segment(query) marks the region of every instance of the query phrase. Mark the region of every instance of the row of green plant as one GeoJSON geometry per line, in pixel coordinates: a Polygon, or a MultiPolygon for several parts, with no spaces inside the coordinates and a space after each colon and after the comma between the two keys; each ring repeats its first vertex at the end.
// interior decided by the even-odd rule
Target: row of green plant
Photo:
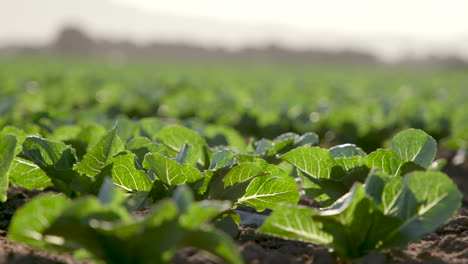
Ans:
{"type": "Polygon", "coordinates": [[[11,125],[26,129],[33,124],[39,126],[42,132],[54,130],[62,125],[92,123],[109,123],[120,117],[135,119],[146,117],[158,117],[183,121],[194,129],[198,123],[224,125],[233,127],[245,136],[270,138],[289,131],[301,134],[314,130],[322,139],[323,143],[335,144],[343,142],[355,143],[368,152],[379,147],[396,132],[410,127],[423,129],[439,140],[444,139],[445,145],[454,148],[468,149],[468,123],[466,118],[468,94],[466,87],[468,80],[464,71],[450,70],[406,70],[405,72],[387,68],[362,68],[298,66],[234,65],[210,65],[130,63],[114,65],[101,62],[78,62],[50,58],[38,59],[5,59],[0,64],[0,125],[11,125]]]}
{"type": "MultiPolygon", "coordinates": [[[[178,248],[190,246],[210,252],[227,262],[242,263],[234,243],[228,236],[236,237],[240,218],[233,209],[241,203],[262,212],[266,208],[274,210],[258,231],[262,233],[324,245],[344,259],[355,259],[372,252],[394,247],[403,247],[442,225],[456,213],[461,203],[461,194],[448,176],[438,171],[445,161],[433,161],[437,151],[436,141],[423,131],[415,129],[406,130],[392,138],[390,149],[380,149],[368,154],[354,144],[339,145],[328,149],[317,147],[319,137],[313,133],[298,134],[286,133],[271,140],[261,139],[247,146],[209,146],[204,137],[192,130],[179,126],[161,126],[157,119],[145,119],[132,126],[119,125],[108,131],[99,125],[64,127],[44,137],[32,135],[13,127],[5,127],[0,133],[0,199],[5,202],[8,185],[18,186],[30,189],[41,189],[51,186],[60,194],[45,194],[33,199],[16,213],[9,228],[9,237],[33,246],[55,250],[74,250],[77,257],[90,258],[108,263],[168,263],[178,248]],[[324,207],[319,210],[297,206],[301,192],[321,202],[324,207]],[[151,206],[151,211],[144,217],[132,216],[133,211],[151,206]]],[[[227,139],[230,131],[225,134],[217,131],[227,139]]]]}

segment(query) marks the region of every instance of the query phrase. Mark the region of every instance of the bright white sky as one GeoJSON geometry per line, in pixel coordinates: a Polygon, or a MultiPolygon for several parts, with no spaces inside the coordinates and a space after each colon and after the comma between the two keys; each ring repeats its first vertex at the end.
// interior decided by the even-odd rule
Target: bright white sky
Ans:
{"type": "Polygon", "coordinates": [[[209,18],[217,20],[250,24],[259,24],[282,25],[304,30],[325,31],[338,31],[348,34],[375,34],[380,35],[415,36],[429,39],[438,38],[453,38],[463,34],[468,35],[468,0],[394,0],[390,1],[374,0],[293,0],[284,1],[264,0],[168,0],[164,1],[146,0],[112,0],[117,2],[124,3],[139,8],[150,9],[184,16],[209,18]]]}
{"type": "Polygon", "coordinates": [[[95,36],[125,39],[141,43],[152,41],[185,41],[203,45],[236,48],[252,45],[279,44],[297,48],[321,47],[334,49],[351,48],[366,49],[388,59],[396,58],[404,54],[423,55],[429,52],[459,54],[468,58],[468,0],[280,0],[104,0],[0,0],[0,45],[12,43],[47,43],[53,40],[60,28],[67,23],[77,24],[85,30],[95,36]]]}

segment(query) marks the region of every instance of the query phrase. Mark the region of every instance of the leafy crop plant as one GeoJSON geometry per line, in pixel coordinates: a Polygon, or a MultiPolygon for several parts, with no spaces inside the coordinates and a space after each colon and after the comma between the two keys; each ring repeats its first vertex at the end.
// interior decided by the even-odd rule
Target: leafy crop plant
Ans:
{"type": "Polygon", "coordinates": [[[394,247],[404,247],[410,242],[418,240],[424,235],[433,231],[446,222],[455,214],[461,205],[462,196],[454,183],[444,173],[432,171],[419,171],[408,174],[404,177],[373,173],[368,177],[364,185],[360,183],[355,183],[349,192],[339,199],[329,207],[322,210],[289,205],[278,206],[258,231],[262,233],[280,237],[314,243],[328,247],[337,255],[346,259],[354,259],[362,257],[373,251],[378,251],[394,247]]]}
{"type": "Polygon", "coordinates": [[[86,196],[71,201],[63,195],[51,194],[40,195],[18,210],[11,223],[9,237],[14,240],[25,243],[34,247],[60,251],[76,251],[75,256],[101,261],[105,263],[169,263],[178,249],[185,247],[194,247],[211,253],[223,261],[229,263],[243,263],[235,244],[227,234],[214,228],[210,222],[231,206],[229,202],[223,201],[210,201],[194,202],[190,189],[182,186],[177,189],[172,199],[165,199],[154,205],[148,215],[141,217],[132,216],[122,203],[125,199],[124,194],[118,189],[114,187],[110,180],[106,180],[102,187],[98,197],[86,196]]]}

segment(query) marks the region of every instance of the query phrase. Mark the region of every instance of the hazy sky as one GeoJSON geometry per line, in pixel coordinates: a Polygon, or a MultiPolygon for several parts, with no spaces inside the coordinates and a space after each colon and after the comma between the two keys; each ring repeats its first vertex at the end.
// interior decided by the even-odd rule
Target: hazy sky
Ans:
{"type": "Polygon", "coordinates": [[[50,42],[63,24],[70,23],[78,24],[95,36],[127,38],[140,43],[153,40],[194,42],[198,44],[234,48],[250,45],[260,45],[266,43],[278,43],[292,47],[303,48],[313,46],[339,49],[349,47],[361,49],[369,49],[385,57],[391,58],[405,53],[422,54],[427,52],[452,53],[468,55],[468,0],[395,0],[391,1],[373,0],[320,0],[292,0],[284,1],[262,0],[56,0],[0,0],[0,45],[18,42],[50,42]]]}
{"type": "Polygon", "coordinates": [[[350,34],[387,34],[413,36],[431,39],[436,38],[452,38],[464,34],[468,34],[468,0],[394,0],[390,1],[374,0],[318,0],[291,0],[285,1],[263,0],[175,0],[165,1],[143,0],[112,0],[136,7],[192,17],[201,17],[225,21],[255,24],[262,24],[285,25],[304,30],[325,31],[338,31],[350,34]]]}

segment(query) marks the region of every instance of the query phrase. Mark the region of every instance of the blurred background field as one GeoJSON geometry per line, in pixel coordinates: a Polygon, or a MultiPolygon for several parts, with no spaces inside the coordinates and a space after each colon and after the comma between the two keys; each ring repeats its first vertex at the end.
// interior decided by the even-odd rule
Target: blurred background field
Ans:
{"type": "Polygon", "coordinates": [[[35,57],[36,58],[4,59],[0,64],[0,82],[2,86],[0,101],[0,126],[10,125],[26,129],[35,129],[42,134],[51,132],[62,126],[97,123],[112,127],[118,119],[136,123],[141,118],[155,117],[170,123],[182,123],[201,132],[206,124],[226,126],[234,129],[244,137],[271,138],[289,131],[302,134],[311,131],[318,133],[325,143],[354,142],[370,151],[380,146],[396,132],[411,127],[423,129],[439,140],[443,139],[447,146],[452,148],[467,147],[468,77],[464,69],[409,69],[363,66],[303,65],[192,63],[163,63],[135,61],[118,64],[108,63],[91,59],[74,59],[35,57]]]}
{"type": "Polygon", "coordinates": [[[368,1],[356,1],[351,4],[322,4],[296,0],[290,10],[281,2],[265,5],[265,1],[230,3],[226,1],[203,1],[196,5],[190,2],[110,1],[66,1],[48,0],[40,3],[22,0],[0,2],[5,14],[0,21],[11,25],[0,30],[0,127],[12,126],[50,137],[60,137],[60,132],[96,123],[109,128],[118,122],[129,127],[128,139],[132,134],[130,127],[137,127],[142,118],[155,118],[163,124],[177,123],[186,125],[213,139],[213,145],[232,143],[227,138],[242,138],[245,144],[255,138],[273,138],[285,132],[303,133],[312,131],[319,134],[323,145],[332,145],[345,142],[356,143],[368,152],[380,147],[398,131],[411,127],[424,129],[449,149],[466,149],[468,145],[468,69],[466,43],[468,27],[459,11],[465,6],[460,0],[443,5],[434,1],[416,1],[410,4],[400,1],[385,4],[386,10],[368,1]]]}

